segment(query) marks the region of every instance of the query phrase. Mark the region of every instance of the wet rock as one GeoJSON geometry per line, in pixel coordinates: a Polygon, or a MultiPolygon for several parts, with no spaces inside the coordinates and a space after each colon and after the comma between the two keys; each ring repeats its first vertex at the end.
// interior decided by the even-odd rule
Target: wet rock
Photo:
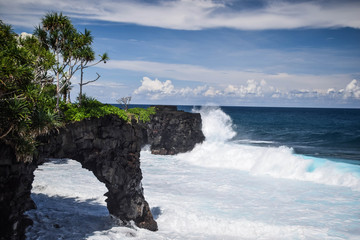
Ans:
{"type": "Polygon", "coordinates": [[[150,146],[152,154],[167,155],[172,155],[189,151],[193,149],[197,143],[203,142],[205,138],[202,132],[202,123],[200,113],[190,113],[181,111],[177,111],[177,106],[155,106],[157,110],[155,115],[152,115],[150,122],[146,123],[147,137],[147,142],[150,146]]]}

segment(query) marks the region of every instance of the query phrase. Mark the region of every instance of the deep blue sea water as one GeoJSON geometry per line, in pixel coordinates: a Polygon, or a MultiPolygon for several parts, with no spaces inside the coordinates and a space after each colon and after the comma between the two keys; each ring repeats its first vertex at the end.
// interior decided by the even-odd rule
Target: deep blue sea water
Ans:
{"type": "Polygon", "coordinates": [[[334,159],[343,159],[360,161],[360,110],[350,109],[321,109],[299,108],[260,108],[238,107],[222,107],[223,111],[229,115],[232,119],[236,129],[237,135],[234,139],[246,142],[248,139],[250,144],[273,146],[285,145],[294,149],[295,153],[334,159]]]}
{"type": "MultiPolygon", "coordinates": [[[[264,107],[227,107],[220,107],[225,113],[231,117],[233,124],[233,128],[237,134],[232,140],[236,141],[240,144],[245,144],[261,146],[286,146],[292,148],[295,153],[340,161],[344,161],[354,164],[360,164],[360,109],[336,109],[314,108],[286,108],[264,107]]],[[[195,108],[199,109],[199,106],[178,106],[179,110],[190,112],[195,108]]],[[[133,105],[130,107],[148,107],[148,105],[133,105]]]]}

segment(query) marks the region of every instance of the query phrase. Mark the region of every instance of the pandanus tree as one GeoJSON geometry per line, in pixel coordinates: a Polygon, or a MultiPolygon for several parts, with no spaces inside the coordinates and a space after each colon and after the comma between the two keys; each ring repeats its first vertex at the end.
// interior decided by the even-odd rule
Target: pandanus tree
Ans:
{"type": "MultiPolygon", "coordinates": [[[[56,64],[53,65],[52,69],[56,77],[57,93],[57,110],[59,107],[60,94],[64,88],[68,86],[71,79],[77,71],[81,70],[81,77],[80,90],[82,93],[82,86],[89,83],[83,83],[83,73],[84,69],[95,65],[101,62],[105,62],[109,59],[105,53],[97,63],[91,63],[95,60],[94,53],[91,47],[94,38],[91,36],[90,31],[86,30],[84,34],[78,32],[74,27],[68,17],[57,13],[48,13],[42,20],[42,26],[38,26],[35,30],[34,33],[39,39],[41,43],[55,55],[56,60],[56,64]]],[[[90,82],[95,81],[99,78],[99,74],[97,79],[90,82]]]]}
{"type": "Polygon", "coordinates": [[[78,49],[78,56],[80,59],[80,66],[81,74],[80,81],[79,85],[80,85],[79,99],[79,103],[80,107],[82,105],[83,95],[82,90],[83,86],[96,81],[100,78],[100,75],[96,72],[97,76],[95,79],[84,82],[84,71],[85,69],[96,65],[102,62],[106,63],[106,61],[110,59],[109,58],[106,52],[105,54],[99,55],[101,59],[95,62],[95,53],[91,47],[92,41],[93,43],[93,38],[90,31],[86,29],[85,30],[84,34],[81,34],[82,47],[78,49]]]}
{"type": "Polygon", "coordinates": [[[62,13],[48,13],[42,20],[42,26],[39,25],[35,30],[34,33],[45,48],[52,52],[55,56],[56,62],[52,67],[56,80],[56,91],[57,101],[56,106],[58,110],[59,107],[60,94],[61,90],[70,79],[74,73],[74,67],[76,62],[72,61],[72,54],[74,45],[74,41],[76,38],[77,33],[70,20],[67,16],[62,15],[62,13]]]}

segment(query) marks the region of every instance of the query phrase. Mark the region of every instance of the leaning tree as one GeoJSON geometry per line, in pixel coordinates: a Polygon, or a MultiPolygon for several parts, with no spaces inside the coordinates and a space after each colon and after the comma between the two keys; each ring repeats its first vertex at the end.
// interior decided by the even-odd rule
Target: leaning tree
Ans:
{"type": "Polygon", "coordinates": [[[78,49],[78,53],[77,54],[80,59],[80,66],[81,74],[80,81],[79,104],[81,107],[83,98],[82,90],[83,86],[96,81],[100,78],[100,75],[96,72],[97,76],[95,79],[84,82],[84,70],[88,68],[96,65],[102,62],[106,63],[106,61],[110,59],[109,58],[106,52],[105,54],[99,55],[101,59],[95,62],[95,53],[92,48],[91,45],[93,41],[93,38],[90,31],[86,29],[84,33],[80,35],[80,41],[82,41],[82,46],[78,49]]]}

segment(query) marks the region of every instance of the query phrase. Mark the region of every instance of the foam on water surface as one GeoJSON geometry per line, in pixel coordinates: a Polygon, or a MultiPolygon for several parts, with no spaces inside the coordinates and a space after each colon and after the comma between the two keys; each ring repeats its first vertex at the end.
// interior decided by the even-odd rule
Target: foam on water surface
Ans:
{"type": "Polygon", "coordinates": [[[192,152],[173,156],[152,155],[148,149],[141,151],[141,165],[143,176],[144,195],[150,206],[160,231],[152,232],[133,226],[127,227],[118,226],[108,213],[103,195],[106,191],[105,186],[96,180],[92,173],[81,168],[80,164],[72,160],[50,162],[43,165],[35,172],[35,180],[33,186],[33,197],[39,209],[28,212],[34,222],[34,226],[28,229],[28,239],[152,239],[311,239],[360,239],[360,199],[358,169],[355,165],[334,162],[324,159],[294,154],[289,147],[260,147],[244,145],[230,141],[236,134],[232,127],[231,119],[219,109],[208,109],[202,115],[207,140],[195,148],[192,152]]]}
{"type": "Polygon", "coordinates": [[[350,187],[355,190],[360,191],[360,166],[345,163],[341,163],[319,158],[295,154],[292,149],[285,146],[277,147],[261,147],[237,144],[240,141],[230,141],[236,134],[232,126],[231,118],[218,108],[214,107],[206,107],[196,111],[201,113],[203,124],[203,131],[206,138],[205,142],[197,145],[193,151],[183,154],[179,154],[177,158],[186,160],[190,163],[205,167],[225,168],[236,169],[250,172],[253,175],[269,175],[276,178],[281,178],[311,181],[324,184],[344,186],[350,187]]]}
{"type": "Polygon", "coordinates": [[[115,221],[109,216],[103,200],[104,186],[72,159],[61,164],[47,163],[36,170],[33,197],[39,209],[28,212],[34,221],[34,226],[28,230],[28,239],[172,239],[355,239],[360,237],[360,219],[360,192],[354,191],[346,187],[330,186],[309,182],[273,178],[269,176],[252,176],[246,172],[233,169],[206,168],[190,164],[173,156],[154,156],[148,151],[142,151],[143,184],[145,196],[151,207],[159,227],[159,232],[152,232],[132,226],[130,228],[117,226],[115,221]],[[88,196],[84,193],[87,188],[88,196]],[[85,185],[83,181],[91,183],[85,185]]]}

